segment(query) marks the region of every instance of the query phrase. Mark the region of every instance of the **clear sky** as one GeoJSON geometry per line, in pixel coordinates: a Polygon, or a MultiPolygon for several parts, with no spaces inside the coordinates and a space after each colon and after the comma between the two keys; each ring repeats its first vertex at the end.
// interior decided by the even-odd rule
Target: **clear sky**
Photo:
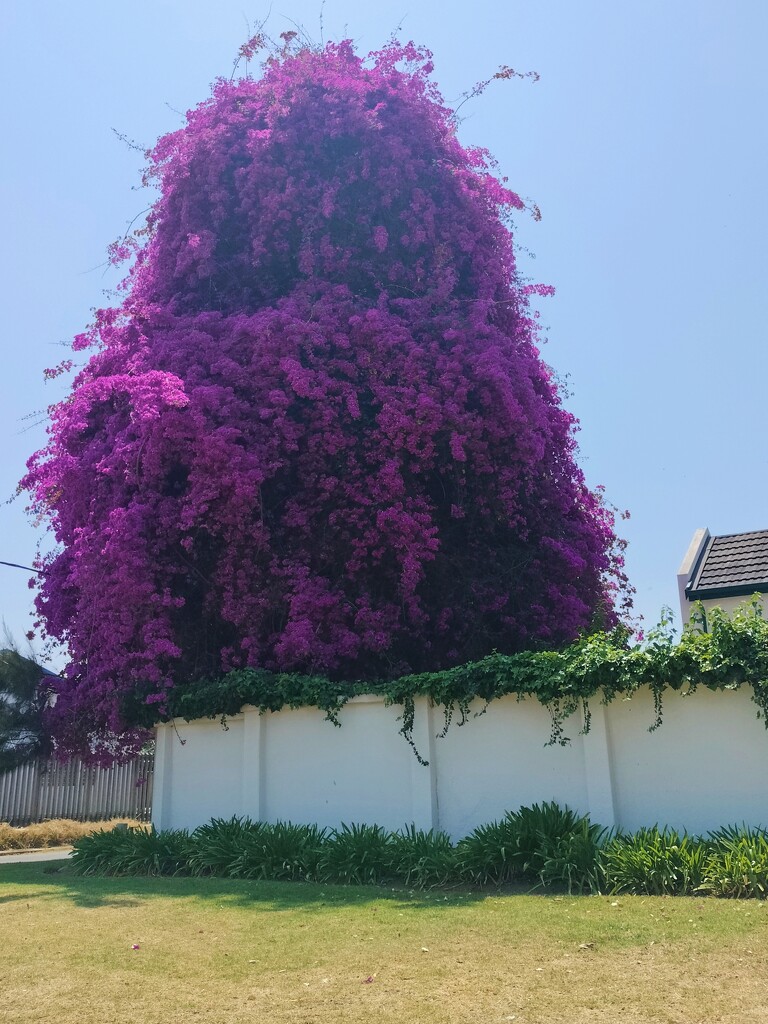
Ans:
{"type": "MultiPolygon", "coordinates": [[[[714,534],[768,528],[764,441],[768,290],[765,285],[768,230],[765,41],[768,36],[768,3],[758,0],[477,0],[469,6],[449,0],[400,0],[375,4],[327,0],[323,10],[324,37],[353,37],[362,51],[378,47],[394,29],[434,50],[437,81],[449,103],[501,65],[540,72],[540,82],[497,82],[463,110],[462,141],[489,147],[517,192],[539,204],[544,219],[518,218],[522,273],[558,289],[540,308],[548,330],[544,355],[572,392],[566,404],[581,420],[581,463],[591,485],[604,484],[608,498],[633,516],[620,526],[629,541],[627,563],[639,613],[652,625],[663,605],[677,605],[675,573],[695,527],[707,525],[714,534]]],[[[44,383],[42,371],[68,355],[62,345],[85,326],[117,278],[103,267],[106,249],[146,207],[148,196],[137,189],[142,158],[117,139],[115,130],[146,146],[182,122],[179,114],[206,97],[213,78],[230,73],[237,48],[270,8],[237,0],[136,0],[126,3],[11,0],[0,27],[2,93],[0,184],[4,198],[0,269],[3,368],[1,497],[11,496],[29,454],[45,442],[40,411],[63,394],[60,382],[44,383]]],[[[30,564],[38,536],[19,501],[0,505],[0,559],[30,564]]],[[[0,614],[19,642],[30,625],[31,599],[26,573],[0,566],[0,614]]],[[[274,37],[298,22],[320,39],[320,0],[289,0],[273,7],[267,28],[274,37]]]]}

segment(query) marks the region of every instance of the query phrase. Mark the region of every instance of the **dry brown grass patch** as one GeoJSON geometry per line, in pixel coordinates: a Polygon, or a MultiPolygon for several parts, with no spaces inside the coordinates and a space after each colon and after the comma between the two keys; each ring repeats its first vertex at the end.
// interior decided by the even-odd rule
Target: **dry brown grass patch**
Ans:
{"type": "Polygon", "coordinates": [[[106,821],[98,821],[82,822],[69,819],[51,819],[43,822],[21,827],[15,827],[0,821],[0,852],[12,850],[25,850],[70,845],[78,839],[97,831],[111,830],[116,824],[124,823],[136,828],[141,825],[138,821],[127,818],[116,818],[106,821]]]}

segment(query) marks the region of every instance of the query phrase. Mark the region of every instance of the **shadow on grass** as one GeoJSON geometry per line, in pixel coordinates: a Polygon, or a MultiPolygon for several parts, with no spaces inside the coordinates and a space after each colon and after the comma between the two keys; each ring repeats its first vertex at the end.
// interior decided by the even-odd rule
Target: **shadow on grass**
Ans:
{"type": "MultiPolygon", "coordinates": [[[[28,901],[26,902],[40,898],[45,898],[50,896],[50,889],[38,890],[40,891],[26,890],[10,894],[0,895],[0,906],[15,902],[28,901]]],[[[0,882],[0,893],[2,890],[2,885],[0,882]]]]}
{"type": "MultiPolygon", "coordinates": [[[[0,895],[0,906],[14,902],[26,901],[29,903],[69,897],[78,906],[88,908],[109,907],[116,907],[123,908],[141,905],[145,901],[137,898],[135,894],[127,895],[102,893],[79,892],[71,891],[66,887],[49,885],[44,889],[27,889],[8,895],[0,895]]],[[[2,892],[2,879],[0,879],[0,892],[2,892]]]]}
{"type": "Polygon", "coordinates": [[[5,865],[0,871],[0,903],[21,900],[69,899],[81,907],[130,906],[155,898],[172,898],[208,901],[231,907],[257,907],[261,910],[300,911],[336,910],[342,907],[388,902],[416,911],[469,906],[501,894],[542,898],[541,892],[532,893],[529,886],[507,887],[503,890],[473,890],[441,889],[421,891],[389,886],[349,886],[302,882],[286,882],[180,877],[101,877],[76,875],[69,864],[53,872],[43,863],[5,865]]]}

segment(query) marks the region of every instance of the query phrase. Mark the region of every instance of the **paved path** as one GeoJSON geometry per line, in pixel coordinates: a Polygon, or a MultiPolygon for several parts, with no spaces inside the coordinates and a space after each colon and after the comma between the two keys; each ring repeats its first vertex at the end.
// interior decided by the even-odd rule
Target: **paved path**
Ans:
{"type": "Polygon", "coordinates": [[[41,850],[30,852],[26,852],[22,851],[17,853],[5,855],[0,855],[0,870],[4,864],[15,863],[31,863],[45,861],[59,860],[68,858],[71,852],[71,848],[53,848],[48,850],[41,850]]]}

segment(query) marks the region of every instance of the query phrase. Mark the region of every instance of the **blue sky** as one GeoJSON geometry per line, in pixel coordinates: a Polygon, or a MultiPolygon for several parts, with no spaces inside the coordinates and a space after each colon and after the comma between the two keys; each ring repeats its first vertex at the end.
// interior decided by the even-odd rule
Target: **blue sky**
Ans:
{"type": "MultiPolygon", "coordinates": [[[[735,0],[727,5],[706,0],[539,0],[477,0],[470,6],[431,0],[364,5],[343,0],[327,0],[323,12],[324,38],[353,37],[362,51],[379,46],[394,29],[434,50],[437,81],[449,103],[501,65],[540,72],[540,82],[498,82],[463,110],[462,141],[490,148],[516,191],[539,204],[544,219],[518,218],[522,273],[558,290],[540,306],[548,340],[543,354],[572,392],[566,404],[581,419],[580,460],[591,485],[603,484],[612,503],[629,510],[627,568],[637,590],[636,609],[651,624],[664,604],[676,605],[675,573],[694,528],[707,525],[714,534],[768,528],[768,496],[763,449],[768,309],[765,248],[768,235],[765,40],[768,36],[768,6],[760,0],[735,0]]],[[[0,495],[11,496],[29,454],[45,442],[39,412],[63,394],[60,382],[43,383],[43,370],[66,357],[66,345],[117,281],[104,267],[105,249],[148,204],[138,185],[141,158],[117,139],[114,130],[147,145],[182,122],[179,114],[206,97],[212,79],[229,73],[238,47],[269,7],[222,0],[135,0],[130,4],[36,2],[12,5],[4,15],[0,128],[5,158],[0,164],[4,227],[0,252],[3,322],[0,495]]],[[[0,559],[30,564],[38,537],[19,500],[0,506],[0,559]]],[[[0,615],[20,642],[30,623],[31,597],[25,573],[0,566],[0,615]]],[[[298,22],[319,39],[321,3],[295,0],[272,10],[267,29],[275,36],[298,22]]]]}

